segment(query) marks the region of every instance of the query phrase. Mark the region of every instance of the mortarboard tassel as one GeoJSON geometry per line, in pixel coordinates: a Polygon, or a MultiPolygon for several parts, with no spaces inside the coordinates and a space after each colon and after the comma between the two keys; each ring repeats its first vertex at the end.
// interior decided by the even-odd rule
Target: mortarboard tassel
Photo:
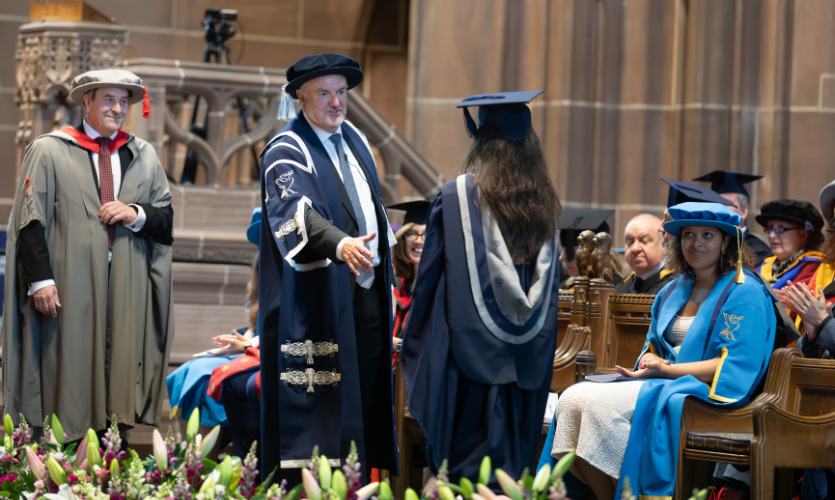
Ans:
{"type": "Polygon", "coordinates": [[[284,121],[291,121],[295,116],[295,108],[291,96],[286,91],[287,84],[282,86],[282,92],[277,116],[277,120],[284,121]]]}
{"type": "Polygon", "coordinates": [[[745,278],[743,266],[742,262],[743,256],[744,234],[740,228],[736,226],[738,249],[738,260],[734,280],[736,283],[741,284],[745,282],[745,278]]]}
{"type": "Polygon", "coordinates": [[[463,110],[465,122],[465,126],[468,136],[468,137],[472,138],[476,135],[477,131],[477,127],[466,106],[463,110]]]}
{"type": "Polygon", "coordinates": [[[144,97],[142,102],[143,110],[143,118],[147,119],[150,117],[151,109],[148,93],[146,87],[143,87],[143,88],[145,92],[144,97]]]}

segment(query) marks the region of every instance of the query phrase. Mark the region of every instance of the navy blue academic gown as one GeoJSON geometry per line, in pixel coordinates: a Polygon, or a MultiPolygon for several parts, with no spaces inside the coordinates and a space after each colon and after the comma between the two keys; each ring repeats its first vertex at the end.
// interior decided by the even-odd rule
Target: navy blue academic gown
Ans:
{"type": "MultiPolygon", "coordinates": [[[[355,335],[351,280],[348,267],[306,248],[308,240],[304,214],[308,206],[343,232],[347,232],[338,176],[321,142],[300,112],[267,146],[263,154],[261,191],[263,212],[261,231],[258,330],[261,335],[261,426],[262,470],[266,475],[278,466],[277,481],[286,478],[291,486],[301,481],[300,467],[309,467],[314,446],[336,466],[344,463],[352,441],[356,443],[361,465],[397,471],[391,378],[381,381],[388,389],[379,392],[373,411],[384,423],[375,429],[364,431],[357,354],[363,347],[355,335]],[[289,355],[280,351],[282,345],[308,342],[338,344],[338,352],[331,356],[315,356],[309,365],[305,357],[289,355]],[[317,379],[328,383],[309,386],[301,374],[311,368],[317,379]],[[281,380],[289,371],[296,374],[293,380],[281,380]],[[366,459],[372,449],[379,462],[366,459]]],[[[389,339],[392,326],[390,294],[387,284],[391,282],[391,254],[387,235],[388,223],[380,224],[379,263],[374,284],[383,288],[381,338],[389,339]]],[[[375,197],[381,195],[370,147],[357,129],[345,120],[342,129],[344,139],[366,167],[371,178],[375,197]]],[[[390,369],[390,343],[381,360],[390,369]]]]}
{"type": "Polygon", "coordinates": [[[526,467],[534,468],[552,374],[553,358],[556,346],[556,327],[559,279],[559,267],[555,242],[546,243],[534,264],[515,266],[507,260],[498,265],[494,254],[487,251],[488,245],[494,250],[505,242],[484,220],[478,206],[478,192],[468,174],[445,184],[442,193],[432,202],[427,227],[427,235],[402,348],[402,362],[409,410],[424,432],[429,448],[427,456],[431,470],[436,472],[444,459],[448,459],[450,476],[454,481],[463,476],[475,481],[482,458],[489,454],[493,465],[517,478],[526,467]],[[510,302],[502,298],[513,285],[518,293],[510,302]]]}

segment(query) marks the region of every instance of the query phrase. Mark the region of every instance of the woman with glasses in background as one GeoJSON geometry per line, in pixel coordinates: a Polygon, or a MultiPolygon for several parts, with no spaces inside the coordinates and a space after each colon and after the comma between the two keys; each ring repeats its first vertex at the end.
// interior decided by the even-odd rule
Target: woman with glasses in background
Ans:
{"type": "MultiPolygon", "coordinates": [[[[761,266],[757,270],[772,287],[788,309],[787,301],[781,289],[789,283],[808,285],[814,278],[819,267],[824,259],[823,253],[818,250],[824,240],[822,230],[824,223],[823,217],[816,207],[810,203],[802,201],[785,199],[772,201],[763,205],[760,214],[756,216],[756,221],[763,226],[768,237],[773,256],[766,258],[761,266]]],[[[802,325],[802,320],[791,310],[791,316],[799,329],[802,325]]]]}
{"type": "Polygon", "coordinates": [[[404,224],[395,234],[397,243],[393,248],[393,258],[395,281],[393,289],[393,301],[395,318],[393,332],[393,362],[402,339],[403,332],[410,308],[418,266],[425,242],[426,224],[430,202],[426,200],[418,200],[388,206],[387,209],[401,210],[405,211],[404,224]]]}

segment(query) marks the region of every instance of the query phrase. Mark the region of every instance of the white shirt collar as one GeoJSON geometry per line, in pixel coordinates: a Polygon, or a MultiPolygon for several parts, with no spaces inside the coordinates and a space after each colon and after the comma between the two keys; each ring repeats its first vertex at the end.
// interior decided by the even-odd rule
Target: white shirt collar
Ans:
{"type": "Polygon", "coordinates": [[[329,137],[335,133],[342,134],[341,125],[340,125],[336,132],[329,132],[313,124],[303,111],[302,112],[306,120],[322,143],[332,144],[329,137]]]}
{"type": "Polygon", "coordinates": [[[652,276],[657,273],[660,273],[661,271],[664,267],[664,261],[660,262],[658,266],[652,270],[640,276],[639,278],[645,281],[652,276]]]}
{"type": "MultiPolygon", "coordinates": [[[[83,121],[83,125],[86,135],[94,139],[101,137],[101,134],[91,126],[90,126],[85,118],[83,121]]],[[[116,135],[118,134],[118,130],[112,134],[109,138],[111,140],[115,139],[116,135]]]]}

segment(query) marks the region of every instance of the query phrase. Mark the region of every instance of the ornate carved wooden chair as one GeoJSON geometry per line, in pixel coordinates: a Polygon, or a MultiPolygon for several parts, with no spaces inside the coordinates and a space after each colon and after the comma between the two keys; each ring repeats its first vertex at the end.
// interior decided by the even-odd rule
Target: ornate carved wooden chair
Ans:
{"type": "Polygon", "coordinates": [[[555,354],[551,387],[551,392],[560,392],[576,382],[577,378],[577,367],[575,363],[578,353],[590,349],[590,330],[586,325],[586,317],[587,299],[589,288],[589,279],[585,277],[576,277],[573,292],[564,292],[560,292],[560,308],[558,322],[558,332],[562,326],[560,322],[566,323],[564,335],[558,333],[559,345],[555,354]],[[573,293],[573,299],[569,302],[564,300],[569,293],[573,293]]]}
{"type": "MultiPolygon", "coordinates": [[[[727,463],[746,466],[751,466],[751,442],[754,424],[754,408],[759,404],[770,403],[782,409],[788,404],[792,408],[798,405],[804,391],[810,394],[820,390],[820,386],[804,368],[810,360],[804,359],[798,349],[781,348],[774,351],[765,379],[762,392],[744,406],[732,409],[716,407],[694,398],[687,398],[683,406],[681,426],[676,491],[675,498],[684,499],[688,498],[694,487],[705,487],[716,463],[727,463]]],[[[835,379],[829,378],[829,391],[835,391],[835,379]]]]}
{"type": "Polygon", "coordinates": [[[592,333],[593,343],[596,348],[597,364],[596,373],[613,373],[615,365],[623,366],[631,369],[641,352],[647,337],[651,322],[651,310],[655,299],[654,295],[610,294],[606,303],[606,310],[601,307],[600,320],[592,319],[592,333]]]}
{"type": "Polygon", "coordinates": [[[751,499],[758,500],[776,498],[788,498],[791,493],[790,484],[781,481],[775,489],[775,469],[814,468],[830,469],[835,467],[835,361],[815,359],[796,358],[791,360],[791,372],[788,382],[788,387],[782,403],[766,402],[757,403],[753,409],[753,436],[750,443],[751,461],[751,499]]]}

